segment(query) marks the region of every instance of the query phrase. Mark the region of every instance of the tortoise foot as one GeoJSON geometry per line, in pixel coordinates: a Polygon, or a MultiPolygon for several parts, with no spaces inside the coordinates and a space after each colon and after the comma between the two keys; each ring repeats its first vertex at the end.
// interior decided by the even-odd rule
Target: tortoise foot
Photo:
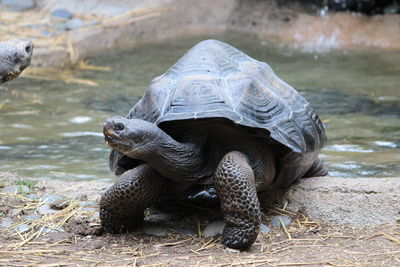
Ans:
{"type": "Polygon", "coordinates": [[[120,216],[122,215],[117,216],[110,211],[108,211],[105,209],[100,209],[101,228],[107,233],[118,234],[131,232],[138,228],[142,225],[144,217],[142,214],[134,216],[120,216]]]}
{"type": "Polygon", "coordinates": [[[252,245],[255,241],[258,235],[258,231],[253,227],[246,228],[232,227],[227,225],[224,229],[224,231],[222,237],[222,243],[226,246],[230,248],[237,249],[242,249],[240,250],[246,249],[252,245]]]}

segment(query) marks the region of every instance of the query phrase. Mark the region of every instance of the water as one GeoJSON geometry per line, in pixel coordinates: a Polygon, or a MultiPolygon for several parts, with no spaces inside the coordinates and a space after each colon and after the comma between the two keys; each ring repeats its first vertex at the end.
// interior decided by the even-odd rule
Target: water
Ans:
{"type": "Polygon", "coordinates": [[[149,44],[127,51],[108,52],[88,61],[92,65],[109,67],[110,71],[76,69],[66,74],[57,70],[45,78],[52,79],[57,76],[67,77],[67,81],[20,78],[0,87],[0,171],[8,171],[33,177],[56,179],[108,179],[112,177],[108,169],[108,148],[105,144],[101,132],[102,124],[105,118],[116,115],[125,115],[140,97],[151,80],[164,72],[188,49],[200,40],[211,37],[225,41],[237,47],[257,59],[268,62],[280,77],[299,90],[313,105],[328,126],[329,143],[321,154],[333,176],[357,177],[368,176],[378,177],[400,176],[400,68],[400,54],[396,52],[372,51],[360,51],[353,53],[304,54],[241,34],[231,33],[219,36],[207,36],[178,39],[160,44],[149,44]]]}

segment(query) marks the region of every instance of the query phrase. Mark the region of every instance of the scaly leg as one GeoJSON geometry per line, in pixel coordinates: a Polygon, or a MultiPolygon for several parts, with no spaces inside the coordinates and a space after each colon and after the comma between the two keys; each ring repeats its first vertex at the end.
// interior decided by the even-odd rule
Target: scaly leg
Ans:
{"type": "Polygon", "coordinates": [[[119,233],[128,232],[142,225],[144,217],[144,210],[156,203],[161,191],[162,186],[165,180],[160,174],[148,165],[144,164],[127,171],[122,174],[119,181],[112,186],[102,195],[100,203],[100,217],[103,230],[110,233],[119,233]]]}
{"type": "Polygon", "coordinates": [[[249,164],[246,156],[240,152],[235,151],[227,153],[218,165],[215,176],[215,183],[226,225],[222,237],[222,243],[231,248],[240,249],[244,249],[252,245],[255,241],[258,235],[261,218],[261,212],[256,190],[254,173],[249,164]]]}

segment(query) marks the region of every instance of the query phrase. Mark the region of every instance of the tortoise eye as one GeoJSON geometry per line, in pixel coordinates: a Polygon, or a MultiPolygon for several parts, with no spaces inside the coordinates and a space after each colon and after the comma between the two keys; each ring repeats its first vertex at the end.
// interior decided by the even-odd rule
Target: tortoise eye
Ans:
{"type": "Polygon", "coordinates": [[[116,123],[113,128],[114,128],[115,131],[120,131],[124,130],[124,124],[122,123],[116,123]]]}

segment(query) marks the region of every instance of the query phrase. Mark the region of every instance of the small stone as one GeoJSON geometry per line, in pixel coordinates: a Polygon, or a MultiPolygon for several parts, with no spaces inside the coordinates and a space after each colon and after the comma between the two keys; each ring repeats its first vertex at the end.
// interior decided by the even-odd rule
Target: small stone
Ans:
{"type": "Polygon", "coordinates": [[[285,216],[281,215],[278,215],[271,218],[271,223],[274,228],[281,228],[282,226],[281,220],[282,221],[284,226],[287,227],[289,226],[292,221],[290,217],[285,216]]]}
{"type": "Polygon", "coordinates": [[[23,214],[23,210],[21,209],[12,209],[10,212],[10,216],[12,217],[17,216],[21,214],[23,214]]]}
{"type": "Polygon", "coordinates": [[[25,196],[27,198],[31,200],[38,200],[39,198],[37,194],[29,194],[25,196]]]}
{"type": "Polygon", "coordinates": [[[11,185],[3,188],[2,191],[3,193],[16,194],[26,194],[31,192],[31,190],[28,186],[22,185],[11,185]]]}
{"type": "Polygon", "coordinates": [[[212,237],[223,233],[223,230],[225,226],[226,225],[224,221],[214,221],[206,226],[203,232],[203,237],[208,238],[208,237],[212,237]]]}
{"type": "Polygon", "coordinates": [[[30,226],[26,224],[21,224],[17,226],[14,228],[14,229],[19,232],[21,232],[19,233],[25,232],[30,230],[30,226]]]}
{"type": "Polygon", "coordinates": [[[231,248],[226,248],[226,250],[230,253],[239,254],[240,252],[240,250],[231,248]]]}
{"type": "Polygon", "coordinates": [[[39,231],[44,234],[50,233],[63,232],[65,231],[64,228],[60,227],[55,229],[42,226],[39,231]]]}
{"type": "Polygon", "coordinates": [[[81,201],[80,204],[82,206],[95,206],[98,204],[96,202],[92,201],[81,201]]]}
{"type": "Polygon", "coordinates": [[[71,19],[73,17],[72,13],[67,10],[63,9],[57,9],[55,10],[50,14],[55,17],[67,19],[71,19]]]}
{"type": "Polygon", "coordinates": [[[93,213],[99,211],[97,209],[89,207],[83,207],[81,210],[84,212],[89,213],[93,213]]]}
{"type": "Polygon", "coordinates": [[[83,21],[81,19],[75,18],[77,19],[72,19],[66,22],[66,26],[65,24],[67,30],[71,30],[79,28],[83,26],[84,26],[83,21]]]}
{"type": "Polygon", "coordinates": [[[43,195],[42,198],[43,203],[50,203],[62,201],[64,200],[64,197],[63,197],[59,195],[51,194],[47,194],[49,195],[43,195]]]}
{"type": "Polygon", "coordinates": [[[10,218],[3,218],[1,219],[0,228],[7,228],[9,227],[14,223],[12,219],[10,218]]]}
{"type": "Polygon", "coordinates": [[[99,213],[97,213],[99,212],[95,213],[88,218],[88,221],[91,222],[96,222],[100,221],[99,217],[99,213]]]}
{"type": "Polygon", "coordinates": [[[264,224],[261,224],[260,227],[260,232],[264,234],[268,234],[271,230],[269,227],[264,224]]]}
{"type": "Polygon", "coordinates": [[[170,221],[172,219],[173,215],[168,213],[154,213],[156,214],[152,214],[146,217],[146,221],[153,222],[163,222],[170,221]]]}
{"type": "Polygon", "coordinates": [[[166,227],[160,226],[148,225],[144,225],[141,230],[145,233],[151,235],[161,237],[163,237],[167,235],[168,230],[166,227]]]}
{"type": "Polygon", "coordinates": [[[25,216],[26,219],[34,221],[34,220],[38,220],[41,219],[41,216],[36,214],[31,214],[33,215],[29,215],[25,216]]]}
{"type": "Polygon", "coordinates": [[[3,5],[8,7],[13,11],[14,11],[18,12],[35,8],[35,0],[2,0],[1,3],[3,5]]]}
{"type": "Polygon", "coordinates": [[[48,214],[53,214],[58,212],[57,210],[51,209],[52,208],[48,205],[47,204],[40,206],[37,210],[38,213],[43,215],[48,214]]]}

